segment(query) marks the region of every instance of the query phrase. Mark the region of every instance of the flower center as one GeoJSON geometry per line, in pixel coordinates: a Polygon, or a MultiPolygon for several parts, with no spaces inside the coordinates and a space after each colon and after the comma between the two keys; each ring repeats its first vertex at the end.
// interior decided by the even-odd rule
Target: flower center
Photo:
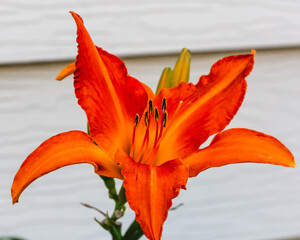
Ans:
{"type": "Polygon", "coordinates": [[[159,150],[161,141],[165,135],[167,130],[170,126],[178,112],[182,103],[182,101],[179,103],[173,115],[172,119],[168,123],[168,127],[167,124],[168,119],[167,104],[167,99],[164,97],[161,106],[161,115],[160,117],[158,109],[156,106],[153,110],[153,103],[151,99],[148,102],[148,110],[144,114],[144,123],[146,128],[142,134],[144,136],[139,148],[137,145],[136,138],[136,133],[140,123],[140,117],[137,113],[134,121],[134,125],[132,137],[132,141],[129,155],[136,161],[140,163],[146,164],[153,165],[157,154],[159,150]],[[154,133],[153,128],[155,128],[155,136],[154,133]],[[153,134],[150,134],[150,131],[153,131],[153,134]],[[155,123],[152,122],[154,119],[155,123]]]}

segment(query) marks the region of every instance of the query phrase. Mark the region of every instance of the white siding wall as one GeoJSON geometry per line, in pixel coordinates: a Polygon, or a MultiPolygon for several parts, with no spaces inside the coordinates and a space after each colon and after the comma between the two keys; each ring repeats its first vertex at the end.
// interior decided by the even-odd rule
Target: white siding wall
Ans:
{"type": "Polygon", "coordinates": [[[61,59],[71,59],[75,57],[76,50],[75,41],[75,25],[68,12],[70,10],[78,12],[83,18],[96,43],[117,54],[125,56],[169,53],[178,52],[183,46],[196,51],[209,51],[235,49],[268,48],[277,47],[300,46],[300,1],[294,0],[249,0],[245,1],[235,0],[218,0],[214,1],[208,0],[158,0],[150,1],[132,0],[128,1],[122,0],[109,1],[105,0],[53,0],[49,1],[35,0],[1,0],[0,7],[0,63],[5,63],[39,61],[45,61],[61,59]]]}
{"type": "MultiPolygon", "coordinates": [[[[36,181],[23,193],[18,204],[11,206],[10,188],[14,174],[27,155],[44,140],[57,133],[73,129],[85,130],[86,124],[85,114],[76,103],[71,78],[58,82],[52,80],[65,64],[41,64],[39,65],[9,66],[0,68],[0,183],[0,235],[15,235],[24,237],[30,240],[58,240],[109,239],[109,235],[93,222],[93,216],[101,217],[95,212],[80,206],[78,202],[87,202],[103,210],[112,210],[112,205],[108,199],[104,185],[93,172],[93,168],[88,165],[80,165],[63,168],[36,181]]],[[[163,239],[239,239],[281,239],[300,236],[300,170],[275,166],[252,164],[243,164],[211,169],[202,173],[196,178],[188,180],[187,191],[182,191],[179,198],[175,199],[174,204],[183,202],[184,206],[170,213],[164,227],[163,239]]],[[[300,89],[300,49],[271,51],[258,51],[254,70],[248,80],[248,90],[243,106],[229,127],[245,127],[268,133],[278,138],[292,150],[299,165],[300,153],[299,97],[300,89]]],[[[174,64],[175,57],[128,58],[126,61],[130,74],[154,87],[163,67],[174,64]]],[[[201,74],[208,74],[211,64],[228,53],[193,55],[191,79],[195,82],[201,74]]],[[[97,32],[94,24],[97,18],[97,10],[92,10],[93,14],[87,14],[88,5],[82,15],[89,15],[89,25],[97,32]]],[[[31,46],[26,50],[28,55],[37,53],[38,47],[31,46]]],[[[47,47],[55,48],[53,43],[40,47],[46,52],[47,47]]],[[[72,29],[67,31],[73,39],[74,27],[69,19],[72,29]]],[[[64,22],[65,14],[62,10],[60,21],[64,22]]],[[[64,41],[68,45],[67,41],[59,38],[57,46],[64,41]]],[[[30,7],[37,10],[37,6],[32,3],[30,7]]],[[[50,9],[48,13],[48,18],[52,17],[50,9]]],[[[33,34],[39,35],[37,28],[33,34]]],[[[128,222],[132,214],[125,218],[128,222]]],[[[28,5],[23,3],[25,10],[28,5]]],[[[59,22],[56,18],[55,25],[59,22]]]]}

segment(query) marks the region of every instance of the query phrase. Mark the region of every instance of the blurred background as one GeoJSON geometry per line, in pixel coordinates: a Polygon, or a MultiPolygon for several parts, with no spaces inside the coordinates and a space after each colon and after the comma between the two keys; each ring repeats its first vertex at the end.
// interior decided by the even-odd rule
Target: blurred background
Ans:
{"type": "MultiPolygon", "coordinates": [[[[84,202],[111,213],[113,207],[103,183],[94,172],[91,165],[79,165],[63,168],[35,181],[22,195],[18,204],[11,206],[10,189],[14,175],[23,161],[41,142],[58,133],[74,129],[86,130],[86,118],[74,95],[72,76],[59,83],[54,80],[58,72],[67,64],[75,60],[76,52],[76,27],[68,11],[73,10],[82,16],[95,44],[120,57],[124,60],[130,74],[155,89],[162,70],[166,66],[173,67],[177,56],[183,47],[189,48],[192,53],[190,81],[196,83],[201,75],[209,73],[211,65],[220,58],[233,54],[248,53],[252,48],[257,50],[254,69],[248,78],[248,89],[243,105],[229,127],[243,127],[258,130],[274,136],[279,139],[293,152],[298,166],[300,157],[300,13],[300,1],[290,0],[283,1],[275,0],[253,1],[223,0],[216,1],[204,0],[166,0],[162,1],[88,0],[41,1],[1,0],[0,7],[0,206],[0,236],[16,236],[31,240],[58,240],[109,239],[110,235],[94,222],[93,217],[102,218],[97,212],[83,207],[79,202],[84,202]]],[[[244,164],[210,169],[189,180],[186,191],[181,191],[180,196],[173,201],[174,205],[185,203],[179,209],[170,212],[164,227],[162,239],[300,239],[300,170],[268,165],[244,164]]],[[[125,229],[134,217],[129,207],[123,220],[125,229]]]]}

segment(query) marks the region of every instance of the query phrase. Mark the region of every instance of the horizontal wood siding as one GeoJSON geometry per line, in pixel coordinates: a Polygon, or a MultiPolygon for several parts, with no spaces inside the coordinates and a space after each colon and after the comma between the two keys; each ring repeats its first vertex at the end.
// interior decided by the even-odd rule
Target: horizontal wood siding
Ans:
{"type": "Polygon", "coordinates": [[[76,53],[75,34],[75,25],[68,12],[70,10],[76,11],[83,17],[90,32],[96,44],[123,56],[132,56],[148,54],[162,54],[179,52],[181,48],[186,47],[198,52],[238,49],[265,48],[299,46],[300,42],[300,1],[290,0],[251,0],[244,1],[234,0],[219,1],[203,0],[165,0],[143,1],[133,0],[129,1],[119,0],[112,1],[104,0],[65,0],[40,1],[30,0],[25,1],[9,0],[1,0],[0,13],[0,64],[22,62],[62,60],[75,58],[76,53]]]}

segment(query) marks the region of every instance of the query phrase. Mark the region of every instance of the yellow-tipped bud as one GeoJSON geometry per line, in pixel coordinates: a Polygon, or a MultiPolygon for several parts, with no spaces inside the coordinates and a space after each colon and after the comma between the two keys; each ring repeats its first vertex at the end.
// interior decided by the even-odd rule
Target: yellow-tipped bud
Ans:
{"type": "Polygon", "coordinates": [[[190,64],[191,58],[191,54],[189,50],[185,48],[183,48],[179,56],[175,66],[173,70],[173,83],[172,87],[179,85],[182,82],[188,82],[189,80],[190,64]]]}
{"type": "Polygon", "coordinates": [[[164,88],[168,88],[172,87],[172,82],[173,78],[172,76],[172,72],[171,68],[164,68],[156,90],[156,94],[157,94],[164,88]]]}

